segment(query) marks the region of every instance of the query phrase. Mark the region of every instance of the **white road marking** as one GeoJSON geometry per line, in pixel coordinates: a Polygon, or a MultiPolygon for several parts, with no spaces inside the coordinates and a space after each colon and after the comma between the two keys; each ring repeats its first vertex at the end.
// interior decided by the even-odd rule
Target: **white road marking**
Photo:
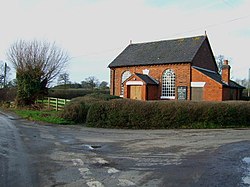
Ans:
{"type": "Polygon", "coordinates": [[[118,186],[123,186],[124,187],[129,186],[133,186],[137,185],[133,182],[129,180],[125,179],[118,179],[119,183],[118,182],[118,186]]]}
{"type": "Polygon", "coordinates": [[[104,186],[101,182],[97,181],[91,181],[87,182],[87,185],[90,187],[104,187],[104,186]]]}
{"type": "Polygon", "coordinates": [[[120,171],[114,168],[108,168],[108,171],[106,171],[110,174],[112,174],[120,172],[120,171]]]}
{"type": "Polygon", "coordinates": [[[87,168],[78,168],[79,171],[83,178],[84,178],[88,175],[91,175],[93,173],[87,168]]]}
{"type": "Polygon", "coordinates": [[[247,165],[247,172],[245,177],[244,175],[243,179],[242,177],[244,184],[246,184],[250,185],[250,157],[246,157],[243,159],[243,163],[244,161],[247,165]]]}
{"type": "Polygon", "coordinates": [[[80,159],[72,159],[73,165],[76,166],[83,166],[84,164],[84,162],[80,159]]]}
{"type": "Polygon", "coordinates": [[[106,164],[110,163],[102,158],[94,158],[95,162],[94,160],[94,163],[105,164],[106,164]]]}

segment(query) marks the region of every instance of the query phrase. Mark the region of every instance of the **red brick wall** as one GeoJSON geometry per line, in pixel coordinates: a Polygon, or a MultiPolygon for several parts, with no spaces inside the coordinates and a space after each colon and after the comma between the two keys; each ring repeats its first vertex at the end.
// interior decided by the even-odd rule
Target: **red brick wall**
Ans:
{"type": "MultiPolygon", "coordinates": [[[[180,64],[175,64],[159,65],[141,66],[123,67],[115,68],[115,71],[112,73],[110,87],[111,85],[111,94],[113,94],[113,86],[114,88],[114,95],[120,96],[121,88],[121,77],[123,72],[129,70],[132,74],[137,73],[144,73],[142,72],[145,68],[146,69],[150,70],[149,75],[150,76],[154,78],[158,81],[159,81],[159,85],[157,98],[160,99],[161,93],[161,80],[163,72],[167,69],[171,69],[175,72],[176,78],[175,80],[176,84],[176,88],[179,86],[187,86],[188,88],[188,97],[186,98],[190,99],[190,81],[191,77],[190,74],[191,70],[191,66],[190,63],[182,63],[180,64]]],[[[177,97],[177,92],[176,94],[176,99],[177,97]]]]}
{"type": "MultiPolygon", "coordinates": [[[[129,70],[131,74],[138,73],[142,73],[142,70],[146,69],[150,70],[149,75],[159,81],[159,86],[148,85],[148,91],[145,85],[142,86],[142,100],[149,100],[160,99],[161,93],[161,80],[163,72],[167,69],[171,69],[175,72],[176,76],[176,91],[178,86],[187,86],[188,89],[187,94],[187,99],[190,100],[191,96],[190,92],[191,82],[206,82],[203,91],[203,100],[210,101],[218,101],[234,99],[238,99],[239,95],[236,90],[230,90],[230,88],[224,87],[219,83],[214,80],[203,74],[199,71],[193,68],[191,68],[190,64],[186,63],[187,64],[174,64],[162,65],[148,66],[126,67],[121,67],[111,70],[110,79],[110,94],[120,96],[121,88],[121,77],[123,72],[129,70]],[[192,72],[192,75],[189,73],[192,72]]],[[[125,86],[124,93],[124,97],[128,97],[128,91],[125,86]]],[[[177,92],[176,94],[176,100],[177,98],[177,92]]]]}
{"type": "Polygon", "coordinates": [[[228,97],[226,95],[227,91],[223,91],[223,89],[222,85],[214,80],[203,74],[199,71],[193,68],[192,69],[192,74],[191,81],[194,82],[206,82],[206,83],[203,90],[203,100],[210,101],[220,101],[224,100],[224,97],[228,97]]]}
{"type": "Polygon", "coordinates": [[[142,100],[146,100],[147,99],[146,96],[146,87],[145,83],[142,87],[141,96],[142,100]]]}
{"type": "Polygon", "coordinates": [[[115,95],[114,90],[114,86],[113,88],[114,84],[112,83],[114,83],[114,79],[115,77],[114,76],[115,72],[114,74],[115,70],[114,69],[110,69],[110,95],[115,95]]]}
{"type": "Polygon", "coordinates": [[[222,70],[222,80],[226,83],[228,84],[230,80],[230,66],[228,65],[223,65],[222,70]]]}
{"type": "Polygon", "coordinates": [[[231,88],[225,87],[227,88],[223,88],[223,100],[237,100],[241,99],[240,91],[236,88],[231,88]]]}
{"type": "Polygon", "coordinates": [[[223,100],[230,100],[230,88],[227,87],[223,89],[223,100]]]}
{"type": "Polygon", "coordinates": [[[147,85],[148,89],[147,87],[148,91],[147,89],[147,100],[157,100],[158,98],[158,91],[159,93],[158,88],[156,85],[147,85]]]}

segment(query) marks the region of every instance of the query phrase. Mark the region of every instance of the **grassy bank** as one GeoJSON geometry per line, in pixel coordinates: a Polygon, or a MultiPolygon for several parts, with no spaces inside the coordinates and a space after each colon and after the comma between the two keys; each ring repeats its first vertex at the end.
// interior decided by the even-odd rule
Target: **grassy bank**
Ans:
{"type": "Polygon", "coordinates": [[[14,112],[21,117],[30,120],[35,121],[39,121],[56,124],[73,124],[73,122],[62,118],[60,116],[60,112],[56,111],[48,111],[38,110],[40,111],[35,110],[17,109],[13,109],[13,113],[14,112]]]}

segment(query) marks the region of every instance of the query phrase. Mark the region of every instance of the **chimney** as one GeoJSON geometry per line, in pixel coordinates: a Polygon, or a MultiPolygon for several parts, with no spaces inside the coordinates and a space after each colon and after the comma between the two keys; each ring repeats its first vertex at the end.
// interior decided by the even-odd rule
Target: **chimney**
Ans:
{"type": "Polygon", "coordinates": [[[224,62],[222,68],[222,76],[221,74],[222,77],[222,81],[228,85],[230,80],[230,68],[231,68],[229,64],[228,66],[228,60],[224,60],[224,62]]]}

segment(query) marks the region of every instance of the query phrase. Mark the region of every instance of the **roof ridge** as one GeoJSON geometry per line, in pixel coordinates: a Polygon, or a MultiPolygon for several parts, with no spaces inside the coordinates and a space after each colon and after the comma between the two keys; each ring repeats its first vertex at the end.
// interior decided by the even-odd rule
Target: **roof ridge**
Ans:
{"type": "Polygon", "coordinates": [[[135,75],[140,75],[145,76],[151,79],[154,83],[159,84],[159,82],[155,79],[149,75],[141,73],[135,73],[135,75]]]}
{"type": "Polygon", "coordinates": [[[174,63],[191,63],[195,57],[198,51],[198,48],[201,48],[201,46],[207,44],[203,41],[207,40],[207,36],[204,35],[200,36],[196,36],[184,38],[180,38],[172,40],[167,40],[148,42],[133,44],[128,45],[109,65],[110,68],[115,67],[129,66],[142,65],[154,65],[174,63]]]}
{"type": "Polygon", "coordinates": [[[196,35],[198,36],[187,37],[177,38],[169,39],[165,39],[153,41],[143,42],[133,43],[129,44],[129,46],[132,45],[148,44],[149,44],[161,42],[174,41],[176,41],[184,39],[190,39],[194,38],[201,37],[207,38],[207,35],[196,35]]]}
{"type": "Polygon", "coordinates": [[[203,40],[200,45],[199,48],[197,48],[196,52],[195,52],[193,57],[191,58],[194,59],[201,47],[207,38],[207,35],[205,35],[203,40]]]}
{"type": "Polygon", "coordinates": [[[206,71],[212,73],[218,74],[219,73],[208,69],[207,69],[196,66],[191,66],[194,67],[196,69],[198,69],[206,71]]]}

